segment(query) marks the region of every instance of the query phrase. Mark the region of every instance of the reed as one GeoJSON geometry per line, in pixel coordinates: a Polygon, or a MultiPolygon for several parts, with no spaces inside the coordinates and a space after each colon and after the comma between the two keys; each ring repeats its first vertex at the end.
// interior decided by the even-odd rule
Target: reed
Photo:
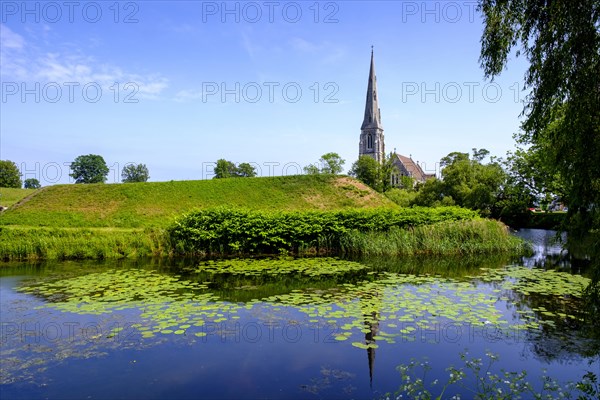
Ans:
{"type": "Polygon", "coordinates": [[[65,260],[70,259],[102,259],[135,258],[151,256],[163,256],[168,255],[169,249],[165,233],[157,229],[136,230],[126,229],[59,228],[2,227],[0,231],[0,259],[5,261],[14,260],[26,260],[49,259],[65,260]]]}
{"type": "Polygon", "coordinates": [[[343,254],[374,256],[428,254],[435,255],[468,255],[502,253],[523,253],[529,251],[529,245],[522,240],[510,234],[508,227],[496,220],[477,219],[473,220],[451,221],[400,229],[395,228],[385,232],[369,232],[351,231],[342,236],[339,241],[339,250],[343,254]]]}

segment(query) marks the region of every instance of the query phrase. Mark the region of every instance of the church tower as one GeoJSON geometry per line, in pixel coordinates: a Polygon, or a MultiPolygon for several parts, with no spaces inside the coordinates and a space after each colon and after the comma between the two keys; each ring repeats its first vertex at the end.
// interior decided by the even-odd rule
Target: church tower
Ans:
{"type": "Polygon", "coordinates": [[[383,128],[381,122],[380,109],[379,111],[375,70],[374,63],[373,50],[372,48],[370,69],[366,99],[364,118],[361,128],[359,147],[359,156],[367,155],[374,158],[377,162],[382,163],[385,155],[383,128]]]}

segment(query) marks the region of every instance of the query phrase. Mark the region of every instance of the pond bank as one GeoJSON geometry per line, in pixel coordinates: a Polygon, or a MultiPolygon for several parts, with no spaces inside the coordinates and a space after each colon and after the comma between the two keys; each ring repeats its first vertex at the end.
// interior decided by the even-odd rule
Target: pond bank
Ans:
{"type": "MultiPolygon", "coordinates": [[[[335,238],[331,236],[318,236],[313,244],[294,243],[292,249],[281,251],[286,254],[311,255],[324,254],[376,256],[374,255],[412,255],[416,254],[447,255],[460,255],[506,253],[522,253],[528,249],[526,242],[510,234],[508,228],[499,221],[481,220],[452,221],[414,227],[394,228],[387,232],[361,231],[352,230],[335,238]]],[[[259,253],[227,251],[223,247],[210,250],[177,248],[166,230],[158,228],[136,229],[1,227],[0,231],[0,259],[5,261],[14,260],[58,260],[111,259],[155,257],[217,256],[234,255],[240,256],[259,253]]]]}

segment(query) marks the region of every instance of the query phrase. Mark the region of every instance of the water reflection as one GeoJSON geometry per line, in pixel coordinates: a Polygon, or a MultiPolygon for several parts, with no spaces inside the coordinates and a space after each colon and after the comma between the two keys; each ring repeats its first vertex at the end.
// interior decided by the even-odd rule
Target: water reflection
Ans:
{"type": "Polygon", "coordinates": [[[557,269],[578,274],[582,274],[589,270],[590,266],[590,260],[588,255],[583,253],[580,249],[570,250],[567,246],[567,233],[558,231],[538,229],[521,229],[514,234],[531,243],[533,252],[531,255],[520,257],[513,262],[532,268],[557,269]]]}
{"type": "Polygon", "coordinates": [[[567,236],[565,232],[560,232],[552,230],[534,229],[522,229],[516,232],[516,235],[526,240],[531,244],[533,252],[531,256],[522,257],[520,263],[528,267],[562,268],[565,269],[570,268],[571,258],[569,252],[563,247],[566,242],[567,236]]]}
{"type": "MultiPolygon", "coordinates": [[[[197,260],[149,260],[106,262],[51,262],[36,264],[8,264],[0,270],[3,335],[3,375],[14,379],[0,388],[11,397],[67,397],[84,397],[126,397],[119,390],[131,389],[132,360],[154,360],[138,372],[138,382],[167,380],[162,393],[176,393],[181,397],[197,398],[200,392],[206,397],[239,398],[271,397],[304,398],[307,393],[321,397],[346,396],[369,398],[394,390],[397,383],[395,367],[409,358],[427,355],[437,363],[440,377],[466,346],[477,352],[490,348],[506,360],[503,368],[535,371],[548,366],[569,379],[580,377],[581,366],[598,355],[600,342],[588,336],[588,325],[578,312],[579,298],[569,295],[555,295],[507,288],[506,281],[540,281],[536,275],[525,275],[518,278],[501,275],[507,265],[521,262],[528,267],[571,270],[567,253],[554,240],[556,232],[525,230],[518,233],[533,243],[534,255],[516,261],[509,256],[461,257],[402,257],[358,259],[367,269],[313,276],[299,273],[238,275],[197,271],[197,260]],[[40,322],[62,326],[94,324],[104,327],[100,335],[87,333],[75,340],[46,340],[9,333],[25,322],[29,328],[40,322]],[[68,389],[69,376],[80,371],[84,359],[88,367],[105,366],[99,379],[112,382],[115,392],[99,392],[83,376],[80,389],[68,389]],[[27,383],[54,383],[48,392],[30,388],[27,383]],[[112,328],[129,323],[126,339],[112,328]],[[40,287],[40,291],[15,291],[20,287],[40,287]],[[95,311],[99,314],[80,315],[81,310],[95,311]],[[123,354],[133,354],[123,366],[123,354]],[[246,334],[262,329],[263,336],[246,334]],[[12,367],[20,373],[4,374],[12,367]],[[181,387],[185,376],[188,380],[186,388],[181,387]]],[[[161,397],[158,391],[140,389],[130,397],[161,397]]]]}

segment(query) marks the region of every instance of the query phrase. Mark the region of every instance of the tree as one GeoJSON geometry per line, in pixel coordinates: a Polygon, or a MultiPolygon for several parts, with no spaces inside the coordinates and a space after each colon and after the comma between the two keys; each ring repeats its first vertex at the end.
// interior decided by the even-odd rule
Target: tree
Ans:
{"type": "Polygon", "coordinates": [[[75,179],[75,183],[82,183],[86,184],[93,183],[103,183],[106,181],[109,170],[102,156],[98,155],[91,154],[87,155],[81,155],[77,157],[71,165],[72,172],[70,176],[75,179]]]}
{"type": "Polygon", "coordinates": [[[438,207],[444,205],[453,205],[455,204],[451,196],[445,194],[445,187],[444,182],[436,178],[426,180],[424,183],[418,185],[417,196],[411,201],[411,205],[414,205],[430,207],[438,207]]]}
{"type": "Polygon", "coordinates": [[[123,184],[124,183],[147,182],[149,178],[149,170],[145,164],[127,164],[123,169],[121,175],[123,184]]]}
{"type": "Polygon", "coordinates": [[[319,168],[315,165],[313,164],[309,164],[303,168],[305,174],[310,175],[318,175],[320,172],[319,168]]]}
{"type": "Polygon", "coordinates": [[[0,187],[11,188],[21,188],[22,183],[21,180],[21,174],[17,166],[13,161],[7,160],[0,160],[0,187]]]}
{"type": "Polygon", "coordinates": [[[248,163],[242,163],[237,166],[232,162],[224,159],[219,159],[216,164],[214,172],[215,172],[214,178],[219,179],[224,178],[247,177],[256,177],[256,172],[255,167],[248,163]]]}
{"type": "Polygon", "coordinates": [[[381,165],[373,158],[364,154],[353,164],[349,173],[349,174],[377,191],[383,191],[383,186],[381,176],[381,165]]]}
{"type": "Polygon", "coordinates": [[[410,192],[414,192],[415,186],[415,178],[411,177],[404,175],[403,174],[400,178],[399,183],[401,187],[405,190],[410,192]]]}
{"type": "Polygon", "coordinates": [[[231,162],[224,159],[218,159],[214,170],[215,174],[214,179],[218,179],[225,178],[235,177],[236,173],[236,169],[235,164],[231,162]]]}
{"type": "Polygon", "coordinates": [[[29,178],[24,181],[24,188],[27,189],[37,189],[41,188],[41,185],[38,179],[34,178],[29,178]]]}
{"type": "Polygon", "coordinates": [[[451,197],[458,205],[480,211],[487,215],[491,214],[492,209],[501,191],[506,179],[506,175],[501,165],[493,157],[487,165],[482,163],[483,159],[489,155],[489,151],[482,149],[474,149],[472,158],[466,153],[454,152],[441,159],[440,164],[444,168],[442,172],[443,182],[443,195],[451,197]]]}
{"type": "Polygon", "coordinates": [[[248,163],[240,163],[237,168],[237,176],[242,177],[254,177],[256,176],[256,172],[255,167],[248,163]]]}
{"type": "Polygon", "coordinates": [[[320,172],[324,174],[329,174],[336,175],[342,172],[345,162],[337,153],[331,152],[323,155],[319,160],[323,166],[320,172]]]}
{"type": "Polygon", "coordinates": [[[485,27],[481,40],[480,62],[486,77],[492,79],[503,71],[512,49],[519,46],[516,54],[524,53],[530,65],[524,79],[526,89],[530,89],[531,93],[526,100],[520,141],[537,147],[545,156],[544,168],[558,172],[562,177],[566,200],[569,205],[570,233],[586,234],[593,227],[600,201],[600,3],[596,0],[561,1],[554,0],[480,0],[479,7],[483,14],[485,27]]]}
{"type": "Polygon", "coordinates": [[[386,157],[384,154],[384,158],[380,166],[380,175],[382,191],[385,192],[392,188],[392,181],[391,183],[392,174],[398,174],[397,168],[393,162],[394,157],[394,153],[390,152],[390,154],[386,157]]]}

